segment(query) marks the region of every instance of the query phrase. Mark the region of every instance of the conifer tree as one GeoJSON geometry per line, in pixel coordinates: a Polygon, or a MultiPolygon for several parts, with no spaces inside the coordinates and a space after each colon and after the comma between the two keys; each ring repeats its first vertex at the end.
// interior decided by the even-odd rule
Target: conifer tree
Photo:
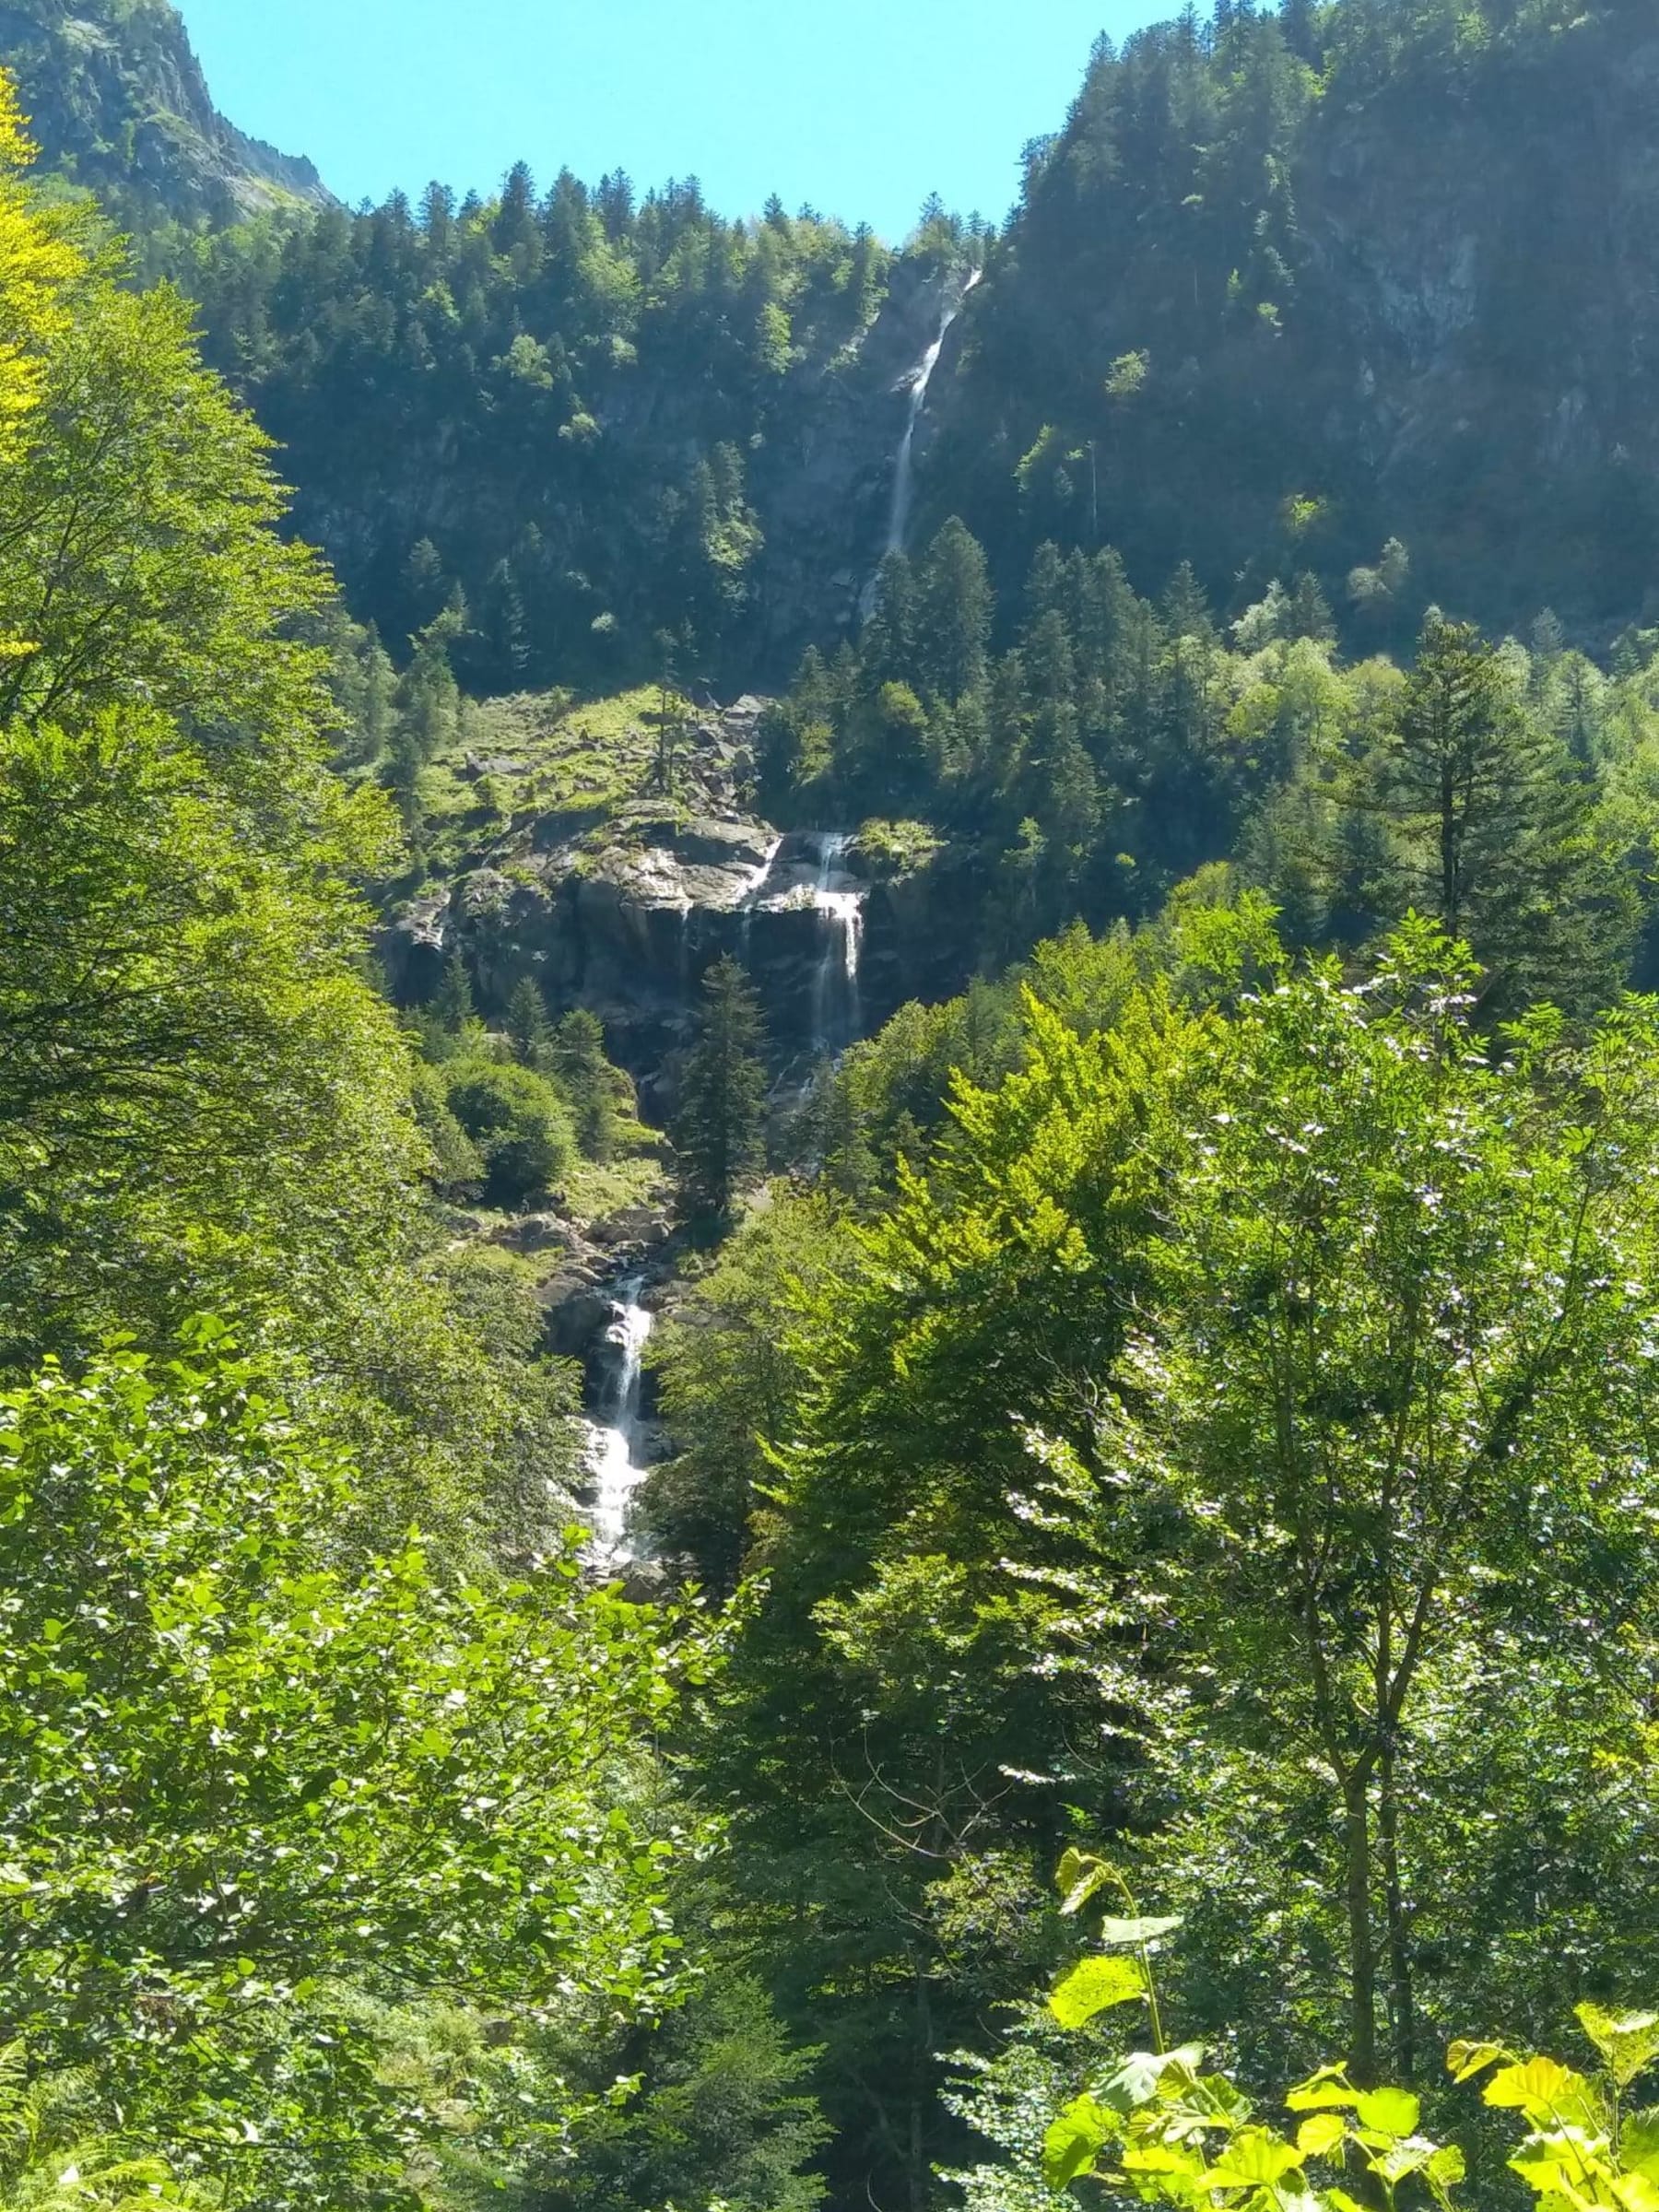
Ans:
{"type": "Polygon", "coordinates": [[[984,552],[961,521],[953,517],[944,525],[926,552],[918,578],[916,641],[920,673],[927,690],[957,704],[983,683],[992,615],[992,593],[984,552]]]}
{"type": "Polygon", "coordinates": [[[442,1030],[453,1036],[459,1036],[476,1017],[476,1006],[465,964],[459,952],[453,952],[446,962],[440,984],[431,1003],[430,1013],[442,1030]]]}
{"type": "Polygon", "coordinates": [[[553,1056],[554,1034],[541,990],[532,976],[524,976],[516,983],[510,998],[507,1015],[507,1032],[521,1065],[542,1073],[547,1072],[553,1056]]]}
{"type": "Polygon", "coordinates": [[[598,1017],[579,1007],[565,1015],[550,1036],[550,1065],[575,1114],[579,1140],[587,1158],[602,1161],[610,1158],[616,1147],[618,1108],[623,1099],[631,1095],[628,1077],[611,1064],[606,1053],[604,1030],[598,1017]]]}
{"type": "Polygon", "coordinates": [[[685,1065],[679,1106],[671,1132],[677,1159],[681,1214],[689,1220],[717,1222],[730,1218],[739,1187],[760,1161],[764,1117],[765,1072],[763,1060],[764,1029],[758,998],[743,967],[728,957],[712,965],[704,981],[698,1037],[685,1065]]]}
{"type": "Polygon", "coordinates": [[[1405,692],[1397,734],[1355,796],[1390,818],[1404,845],[1409,891],[1417,909],[1470,945],[1490,975],[1489,991],[1509,1005],[1547,996],[1566,1007],[1606,1002],[1622,981],[1639,920],[1635,889],[1610,846],[1594,790],[1553,733],[1529,714],[1502,657],[1473,627],[1436,616],[1424,630],[1418,662],[1405,692]]]}

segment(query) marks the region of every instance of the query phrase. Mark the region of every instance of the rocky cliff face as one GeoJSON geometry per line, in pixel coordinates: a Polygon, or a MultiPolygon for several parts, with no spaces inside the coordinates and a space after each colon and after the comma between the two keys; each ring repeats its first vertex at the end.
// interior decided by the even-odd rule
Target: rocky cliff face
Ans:
{"type": "Polygon", "coordinates": [[[1455,59],[1424,46],[1366,84],[1338,76],[1298,102],[1284,92],[1284,64],[1253,53],[1230,78],[1217,60],[1183,58],[1178,26],[1152,35],[1140,57],[1103,58],[964,318],[963,342],[935,380],[923,525],[959,512],[990,547],[1011,590],[1041,539],[1118,546],[1140,588],[1155,591],[1189,559],[1224,611],[1250,604],[1273,575],[1313,570],[1342,611],[1348,571],[1398,537],[1412,556],[1412,595],[1392,627],[1359,619],[1355,643],[1405,644],[1430,598],[1496,626],[1523,627],[1547,605],[1592,644],[1659,607],[1659,26],[1647,7],[1589,6],[1569,27],[1467,41],[1455,59]],[[1161,69],[1214,109],[1188,136],[1165,111],[1148,120],[1148,85],[1161,69]],[[1269,125],[1241,115],[1253,83],[1295,120],[1269,125]],[[1232,131],[1236,167],[1220,177],[1208,143],[1232,131]],[[1157,130],[1156,160],[1137,139],[1157,130]]]}
{"type": "Polygon", "coordinates": [[[220,223],[283,204],[320,206],[332,199],[313,167],[246,136],[218,113],[179,16],[165,0],[143,0],[124,8],[111,0],[10,0],[0,7],[0,61],[18,75],[46,166],[100,194],[123,220],[157,213],[220,223]]]}
{"type": "Polygon", "coordinates": [[[830,830],[782,831],[741,809],[730,796],[735,773],[741,782],[761,701],[747,699],[702,725],[689,769],[689,806],[632,801],[595,819],[553,812],[518,816],[506,834],[442,885],[410,900],[382,930],[380,956],[394,999],[417,1006],[433,994],[448,958],[460,952],[485,1011],[501,1012],[521,977],[535,977],[554,1007],[585,1006],[604,1021],[610,1053],[638,1079],[646,1113],[661,1120],[672,1106],[677,1056],[690,1039],[701,975],[723,954],[741,959],[760,993],[778,1072],[806,1073],[816,1055],[870,1031],[909,998],[946,996],[966,979],[969,945],[948,919],[979,893],[961,879],[968,862],[947,846],[875,874],[830,830]]]}
{"type": "Polygon", "coordinates": [[[790,420],[788,434],[763,454],[755,471],[756,500],[766,538],[756,592],[759,619],[754,646],[757,665],[788,674],[804,643],[848,634],[858,625],[860,600],[884,552],[897,456],[910,410],[910,389],[919,363],[936,337],[944,307],[962,288],[959,273],[900,263],[888,295],[854,356],[818,371],[815,389],[790,420]]]}

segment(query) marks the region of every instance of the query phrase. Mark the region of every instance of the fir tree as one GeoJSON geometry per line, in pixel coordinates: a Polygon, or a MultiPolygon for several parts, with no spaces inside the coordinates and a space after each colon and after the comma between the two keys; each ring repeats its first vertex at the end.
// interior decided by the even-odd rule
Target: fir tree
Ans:
{"type": "Polygon", "coordinates": [[[688,1220],[715,1222],[729,1219],[739,1187],[760,1161],[764,1117],[765,1071],[762,1056],[764,1030],[758,998],[743,968],[733,959],[724,957],[711,968],[704,982],[697,1040],[686,1062],[678,1110],[671,1132],[677,1156],[681,1213],[688,1220]]]}
{"type": "Polygon", "coordinates": [[[1418,662],[1406,690],[1396,737],[1374,765],[1356,799],[1388,815],[1403,842],[1409,893],[1418,911],[1434,916],[1454,939],[1467,942],[1493,977],[1489,989],[1509,1004],[1547,996],[1566,1007],[1604,1002],[1615,993],[1629,959],[1638,921],[1634,888],[1611,848],[1595,792],[1559,738],[1529,713],[1503,658],[1473,627],[1434,617],[1423,633],[1418,662]]]}
{"type": "Polygon", "coordinates": [[[575,1114],[578,1137],[588,1158],[604,1161],[615,1151],[619,1104],[629,1090],[627,1077],[610,1063],[606,1053],[604,1031],[597,1016],[581,1007],[567,1014],[550,1034],[549,1065],[575,1114]]]}
{"type": "Polygon", "coordinates": [[[552,1063],[554,1036],[540,987],[532,977],[525,976],[515,985],[510,999],[507,1015],[507,1032],[521,1065],[543,1073],[548,1072],[552,1063]]]}
{"type": "Polygon", "coordinates": [[[477,1017],[476,1006],[467,970],[460,953],[453,952],[446,962],[438,989],[432,999],[429,1011],[437,1024],[451,1036],[459,1036],[477,1017]]]}

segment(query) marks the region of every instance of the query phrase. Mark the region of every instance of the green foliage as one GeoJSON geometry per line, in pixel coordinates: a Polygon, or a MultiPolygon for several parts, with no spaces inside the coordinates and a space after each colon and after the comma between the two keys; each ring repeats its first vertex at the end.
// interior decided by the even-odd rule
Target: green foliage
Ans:
{"type": "Polygon", "coordinates": [[[337,558],[355,606],[390,641],[423,632],[458,588],[469,615],[453,656],[463,679],[489,691],[656,674],[658,633],[688,636],[702,667],[758,634],[762,563],[786,477],[777,462],[811,421],[830,368],[857,371],[856,347],[880,302],[891,257],[872,237],[809,214],[776,225],[731,223],[713,214],[692,180],[637,198],[619,173],[591,189],[565,172],[541,195],[521,166],[496,202],[462,204],[435,185],[418,214],[400,194],[371,213],[326,208],[308,222],[262,220],[221,235],[164,239],[156,248],[202,305],[214,356],[282,441],[299,489],[300,519],[337,558]],[[442,527],[426,524],[431,486],[451,472],[457,437],[467,447],[466,489],[442,527]],[[388,516],[401,509],[410,523],[388,535],[388,516]]]}
{"type": "Polygon", "coordinates": [[[562,1018],[550,1037],[547,1053],[548,1065],[571,1106],[583,1155],[597,1163],[610,1160],[618,1148],[623,1123],[633,1113],[636,1103],[630,1081],[606,1058],[603,1026],[593,1014],[577,1007],[562,1018]]]}
{"type": "MultiPolygon", "coordinates": [[[[1430,2027],[1449,2032],[1472,1999],[1518,2034],[1559,1987],[1560,1947],[1637,1978],[1649,1954],[1629,1841],[1646,1818],[1644,1695],[1651,1673],[1644,1456],[1655,1059],[1649,1006],[1609,1014],[1584,1038],[1546,1011],[1484,1047],[1475,976],[1427,924],[1412,924],[1370,979],[1287,959],[1260,901],[1207,882],[1139,939],[1069,937],[1033,959],[1025,1000],[913,1014],[851,1057],[841,1079],[879,1116],[972,1038],[988,1079],[958,1082],[925,1166],[869,1196],[858,1263],[768,1292],[773,1262],[735,1246],[722,1303],[782,1343],[778,1406],[747,1395],[736,1330],[669,1347],[688,1376],[688,1480],[707,1498],[724,1466],[763,1488],[717,1721],[699,1758],[733,1808],[744,1888],[759,1902],[809,1883],[814,1911],[788,1937],[792,2018],[827,2045],[841,2147],[913,2124],[938,2155],[932,2068],[1028,1971],[1043,1924],[1005,1928],[967,1965],[944,1938],[929,1879],[966,1879],[983,1854],[1103,1820],[1182,1909],[1191,1938],[1171,1967],[1182,2006],[1209,2030],[1248,2016],[1254,2078],[1348,2035],[1359,2079],[1393,2062],[1409,2083],[1430,2027]],[[726,1438],[694,1394],[722,1382],[759,1442],[726,1438]],[[849,1910],[836,1870],[876,1862],[883,1878],[849,1910]],[[1531,1842],[1495,1848],[1508,1818],[1531,1842]],[[1610,1635],[1632,1671],[1602,1664],[1610,1635]]],[[[1065,1992],[1068,2018],[1135,1994],[1130,1963],[1107,1952],[1065,1992]]],[[[1106,1877],[1082,1855],[1067,1870],[1076,1907],[1106,1877]]],[[[1123,1945],[1168,1933],[1132,1915],[1109,1931],[1123,1945]]]]}
{"type": "MultiPolygon", "coordinates": [[[[1173,1198],[1145,1253],[1148,1272],[1112,1402],[1088,1448],[1096,1474],[1079,1478],[1097,1575],[1122,1594],[1129,1528],[1145,1516],[1163,1531],[1154,1586],[1179,1588],[1177,1641],[1204,1656],[1211,1696],[1176,1726],[1265,1759],[1301,1758],[1297,1796],[1332,1839],[1324,1879],[1345,1914],[1351,2051],[1362,2077],[1377,2070],[1377,1984],[1385,1980],[1396,2066],[1410,2080],[1425,1948],[1403,1901],[1400,1865],[1435,1855],[1439,1797],[1412,1781],[1418,1708],[1466,1677],[1495,1606],[1522,1647],[1545,1636],[1563,1665],[1574,1647],[1562,1615],[1604,1605],[1607,1572],[1638,1575],[1640,1511],[1630,1477],[1645,1417],[1650,1305],[1641,1281],[1650,1235],[1654,1044],[1650,1006],[1606,1018],[1582,1052],[1568,1050],[1555,1018],[1541,1015],[1512,1036],[1499,1065],[1471,1049],[1468,974],[1424,925],[1414,926],[1371,984],[1347,990],[1328,967],[1282,983],[1201,1042],[1187,1061],[1164,1157],[1173,1198]],[[1547,1491],[1552,1529],[1547,1574],[1523,1566],[1514,1546],[1547,1491]]],[[[1456,1798],[1466,1813],[1481,1788],[1466,1769],[1456,1798]]]]}
{"type": "MultiPolygon", "coordinates": [[[[676,2013],[640,2052],[643,2078],[627,2101],[595,2104],[573,2135],[571,2162],[536,2191],[536,2202],[551,2212],[632,2212],[640,2206],[720,2203],[737,2212],[808,2212],[824,2198],[824,2181],[806,2169],[828,2133],[804,2087],[816,2053],[788,2042],[759,1983],[747,1975],[719,1974],[676,2013]]],[[[594,2051],[560,2056],[602,2087],[594,2051]]]]}
{"type": "Polygon", "coordinates": [[[804,1310],[813,1310],[840,1269],[856,1265],[857,1253],[822,1200],[778,1189],[768,1205],[747,1217],[653,1343],[652,1359],[661,1371],[663,1409],[677,1445],[676,1454],[653,1470],[642,1491],[639,1518],[656,1557],[688,1564],[698,1584],[721,1600],[734,1596],[751,1545],[751,1524],[771,1478],[765,1441],[790,1433],[804,1404],[809,1378],[793,1337],[804,1310]]]}
{"type": "Polygon", "coordinates": [[[6,2029],[44,2064],[88,2068],[139,2139],[184,2144],[234,2202],[373,2201],[377,2177],[395,2177],[408,2139],[442,2123],[400,2102],[345,2000],[351,1986],[405,1999],[421,1992],[498,2006],[539,2003],[573,1982],[626,2006],[658,2001],[667,1952],[656,1896],[666,1844],[641,1835],[609,1796],[606,1775],[673,1696],[666,1659],[648,1615],[582,1592],[569,1557],[493,1590],[440,1583],[418,1538],[359,1563],[338,1550],[355,1469],[341,1452],[304,1439],[252,1367],[205,1324],[191,1357],[162,1368],[116,1349],[77,1380],[53,1367],[0,1401],[3,1539],[6,1904],[0,1916],[6,2029]]]}
{"type": "MultiPolygon", "coordinates": [[[[1257,2107],[1224,2072],[1203,2072],[1207,2053],[1200,2043],[1168,2050],[1159,2033],[1152,2052],[1134,2052],[1096,2073],[1051,2121],[1042,2141],[1041,2179],[1051,2192],[1071,2193],[1081,2181],[1144,2202],[1187,2208],[1197,2202],[1251,2212],[1278,2212],[1290,2203],[1316,2212],[1352,2212],[1368,2201],[1395,2206],[1403,2188],[1450,2212],[1469,2169],[1465,2151],[1424,2136],[1419,2097],[1394,2087],[1369,2087],[1344,2065],[1328,2065],[1284,2095],[1283,2104],[1297,2124],[1293,2138],[1256,2118],[1257,2107]]],[[[1448,2070],[1459,2086],[1485,2075],[1484,2104],[1522,2116],[1531,2132],[1509,2164],[1546,2207],[1568,2205],[1621,2212],[1644,2202],[1659,2171],[1651,2115],[1623,2113],[1624,2094],[1659,2050],[1654,2013],[1615,2015],[1583,2003],[1576,2016],[1605,2063],[1602,2075],[1588,2077],[1542,2055],[1520,2060],[1499,2044],[1458,2042],[1448,2053],[1448,2070]]],[[[1050,2001],[1066,2026],[1065,1995],[1079,1968],[1050,2001]]]]}
{"type": "Polygon", "coordinates": [[[27,1344],[53,1312],[86,1329],[168,1312],[210,1286],[238,1297],[276,1269],[295,1299],[326,1297],[325,1283],[371,1252],[414,1159],[403,1108],[404,1069],[386,1012],[356,973],[364,918],[313,845],[295,859],[259,849],[238,813],[203,789],[199,771],[171,722],[131,709],[96,711],[77,733],[18,722],[0,731],[0,892],[12,953],[0,983],[0,1210],[10,1334],[27,1344]],[[177,1282],[188,1250],[194,1282],[177,1282]]]}
{"type": "Polygon", "coordinates": [[[558,1088],[532,1068],[467,1056],[446,1063],[442,1069],[448,1111],[477,1150],[486,1171],[486,1194],[494,1204],[512,1206],[548,1190],[575,1153],[575,1137],[568,1109],[558,1088]]]}

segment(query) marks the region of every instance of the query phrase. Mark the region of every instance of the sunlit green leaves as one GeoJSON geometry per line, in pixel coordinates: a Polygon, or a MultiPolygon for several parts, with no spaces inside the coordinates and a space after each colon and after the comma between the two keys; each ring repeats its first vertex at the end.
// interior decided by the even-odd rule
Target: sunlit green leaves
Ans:
{"type": "Polygon", "coordinates": [[[1121,2130],[1120,2115],[1088,2095],[1073,2100],[1051,2125],[1044,2139],[1043,2173],[1051,2187],[1063,2190],[1077,2177],[1092,2171],[1100,2150],[1121,2130]]]}
{"type": "Polygon", "coordinates": [[[1345,2140],[1347,2122],[1338,2112],[1327,2111],[1315,2113],[1301,2123],[1297,2133],[1298,2148],[1305,2159],[1326,2157],[1345,2140]]]}
{"type": "Polygon", "coordinates": [[[1050,2010],[1062,2028],[1077,2029],[1104,2010],[1146,1995],[1147,1984],[1144,1971],[1136,1959],[1115,1955],[1084,1959],[1064,1978],[1050,1996],[1050,2010]]]}
{"type": "Polygon", "coordinates": [[[1547,2057],[1535,2056],[1527,2061],[1504,2066],[1486,2084],[1483,2100],[1494,2107],[1517,2109],[1543,2117],[1580,2107],[1587,2086],[1583,2077],[1547,2057]]]}
{"type": "Polygon", "coordinates": [[[1292,2112],[1312,2112],[1329,2109],[1351,2109],[1358,2103],[1359,2093],[1349,2081],[1346,2065],[1327,2065],[1305,2081],[1292,2088],[1287,2094],[1285,2102],[1292,2112]]]}
{"type": "Polygon", "coordinates": [[[1454,2081],[1460,2084],[1469,2081],[1492,2065],[1511,2055],[1502,2046],[1489,2041],[1461,2041],[1453,2042],[1448,2051],[1447,2065],[1454,2081]]]}
{"type": "Polygon", "coordinates": [[[613,1792],[610,1779],[670,1713],[677,1670],[650,1612],[586,1591],[557,1562],[491,1588],[441,1581],[417,1538],[358,1559],[337,1541],[356,1473],[350,1454],[306,1436],[272,1395],[269,1377],[205,1326],[191,1355],[165,1366],[117,1349],[75,1377],[50,1366],[29,1386],[0,1394],[0,1457],[14,1511],[0,1531],[0,1772],[13,1872],[0,1895],[0,1940],[11,1963],[0,2010],[43,2065],[81,2065],[160,2142],[173,2130],[210,2144],[227,2178],[257,2142],[263,2189],[279,2141],[296,2161],[339,2145],[338,2201],[430,2116],[404,2110],[348,1989],[513,2007],[586,1994],[621,2018],[667,1998],[673,1948],[661,1903],[671,1843],[613,1792]],[[156,2017],[191,2022],[190,2042],[149,2032],[156,2017]]]}
{"type": "Polygon", "coordinates": [[[1073,1915],[1078,1912],[1104,1887],[1115,1879],[1113,1870],[1107,1862],[1072,1847],[1064,1853],[1057,1871],[1056,1885],[1062,1896],[1061,1911],[1064,1915],[1073,1915]]]}
{"type": "Polygon", "coordinates": [[[1408,2136],[1416,2132],[1421,2106],[1416,2097],[1396,2088],[1384,2088],[1361,2093],[1355,2101],[1355,2115],[1361,2127],[1392,2136],[1408,2136]]]}
{"type": "Polygon", "coordinates": [[[1119,1918],[1104,1917],[1096,1931],[1098,1940],[1110,1947],[1139,1948],[1154,1944],[1176,1931],[1183,1924],[1180,1916],[1139,1916],[1119,1918]]]}
{"type": "Polygon", "coordinates": [[[1640,2011],[1614,2014],[1587,2000],[1575,2007],[1575,2014],[1619,2088],[1627,2088],[1659,2053],[1659,2011],[1640,2011]]]}
{"type": "Polygon", "coordinates": [[[1231,2136],[1221,2155],[1202,2177],[1203,2186],[1226,2190],[1271,2187],[1301,2165],[1303,2153],[1270,2131],[1248,2126],[1231,2136]]]}

